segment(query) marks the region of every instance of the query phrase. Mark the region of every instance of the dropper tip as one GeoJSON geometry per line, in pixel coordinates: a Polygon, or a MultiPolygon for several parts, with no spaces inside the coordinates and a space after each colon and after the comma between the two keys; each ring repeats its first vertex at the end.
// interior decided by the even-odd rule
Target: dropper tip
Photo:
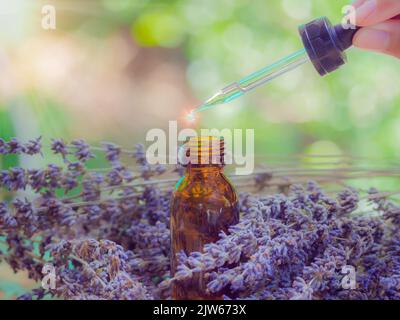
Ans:
{"type": "Polygon", "coordinates": [[[191,110],[186,116],[187,121],[192,122],[194,122],[196,119],[194,110],[191,110]]]}

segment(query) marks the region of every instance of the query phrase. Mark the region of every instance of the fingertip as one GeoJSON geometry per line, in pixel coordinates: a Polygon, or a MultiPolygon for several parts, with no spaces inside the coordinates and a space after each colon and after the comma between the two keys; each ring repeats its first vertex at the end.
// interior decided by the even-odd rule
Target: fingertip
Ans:
{"type": "Polygon", "coordinates": [[[355,35],[353,39],[353,45],[359,48],[383,53],[391,55],[395,57],[400,58],[400,21],[391,20],[372,26],[374,27],[365,27],[359,30],[355,35]]]}
{"type": "Polygon", "coordinates": [[[355,3],[356,13],[355,11],[356,19],[356,24],[360,26],[369,26],[386,21],[394,17],[399,14],[400,10],[400,0],[366,0],[364,1],[356,1],[355,3]]]}
{"type": "Polygon", "coordinates": [[[356,7],[356,21],[357,25],[362,26],[366,26],[370,24],[371,22],[369,21],[371,17],[373,17],[376,12],[378,5],[376,0],[366,0],[368,1],[363,1],[357,9],[356,7]]]}
{"type": "Polygon", "coordinates": [[[360,7],[366,0],[354,0],[352,4],[352,6],[356,9],[360,7]]]}
{"type": "Polygon", "coordinates": [[[374,28],[365,27],[359,30],[355,35],[353,41],[354,46],[363,49],[382,52],[386,52],[390,44],[390,34],[383,30],[374,29],[374,28]]]}

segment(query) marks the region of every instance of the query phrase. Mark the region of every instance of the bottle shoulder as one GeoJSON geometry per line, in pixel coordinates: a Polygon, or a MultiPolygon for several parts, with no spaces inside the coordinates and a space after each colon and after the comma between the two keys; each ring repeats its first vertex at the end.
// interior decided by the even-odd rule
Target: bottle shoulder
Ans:
{"type": "Polygon", "coordinates": [[[177,184],[173,194],[174,198],[178,197],[197,199],[213,197],[220,196],[225,198],[230,201],[237,201],[237,197],[236,192],[233,186],[227,177],[222,173],[220,173],[211,177],[192,176],[188,175],[183,176],[177,184]]]}

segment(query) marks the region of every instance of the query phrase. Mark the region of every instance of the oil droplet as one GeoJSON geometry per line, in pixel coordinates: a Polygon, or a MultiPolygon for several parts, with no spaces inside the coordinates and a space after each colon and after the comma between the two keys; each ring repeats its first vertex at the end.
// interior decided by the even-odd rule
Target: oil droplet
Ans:
{"type": "Polygon", "coordinates": [[[186,117],[188,121],[193,122],[197,119],[196,118],[195,115],[193,111],[192,111],[188,113],[186,117]]]}

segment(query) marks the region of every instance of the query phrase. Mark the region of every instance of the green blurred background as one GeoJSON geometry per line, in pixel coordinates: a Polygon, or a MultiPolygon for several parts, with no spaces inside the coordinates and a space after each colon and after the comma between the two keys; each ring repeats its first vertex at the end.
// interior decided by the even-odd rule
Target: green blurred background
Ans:
{"type": "MultiPolygon", "coordinates": [[[[45,143],[55,136],[66,139],[83,138],[92,143],[102,140],[110,140],[127,147],[144,140],[146,132],[152,128],[167,128],[168,120],[181,120],[187,111],[222,86],[301,48],[301,43],[297,31],[298,25],[324,15],[337,22],[341,21],[343,6],[349,3],[345,0],[276,0],[57,0],[45,1],[19,0],[0,0],[0,138],[17,137],[24,140],[42,135],[45,143]],[[55,5],[57,30],[44,30],[41,26],[43,4],[55,5]]],[[[320,78],[311,65],[306,65],[280,78],[233,103],[208,111],[202,115],[199,126],[215,128],[255,128],[257,155],[279,154],[283,155],[304,154],[347,154],[377,158],[397,158],[400,154],[400,62],[394,58],[353,49],[348,52],[349,64],[326,78],[320,78]]],[[[22,275],[14,276],[7,266],[0,264],[0,298],[10,298],[32,284],[22,275]]],[[[4,168],[20,163],[33,166],[49,160],[36,159],[34,163],[27,163],[26,159],[0,158],[0,166],[4,168]]],[[[180,127],[186,127],[185,121],[180,121],[180,127]]]]}

